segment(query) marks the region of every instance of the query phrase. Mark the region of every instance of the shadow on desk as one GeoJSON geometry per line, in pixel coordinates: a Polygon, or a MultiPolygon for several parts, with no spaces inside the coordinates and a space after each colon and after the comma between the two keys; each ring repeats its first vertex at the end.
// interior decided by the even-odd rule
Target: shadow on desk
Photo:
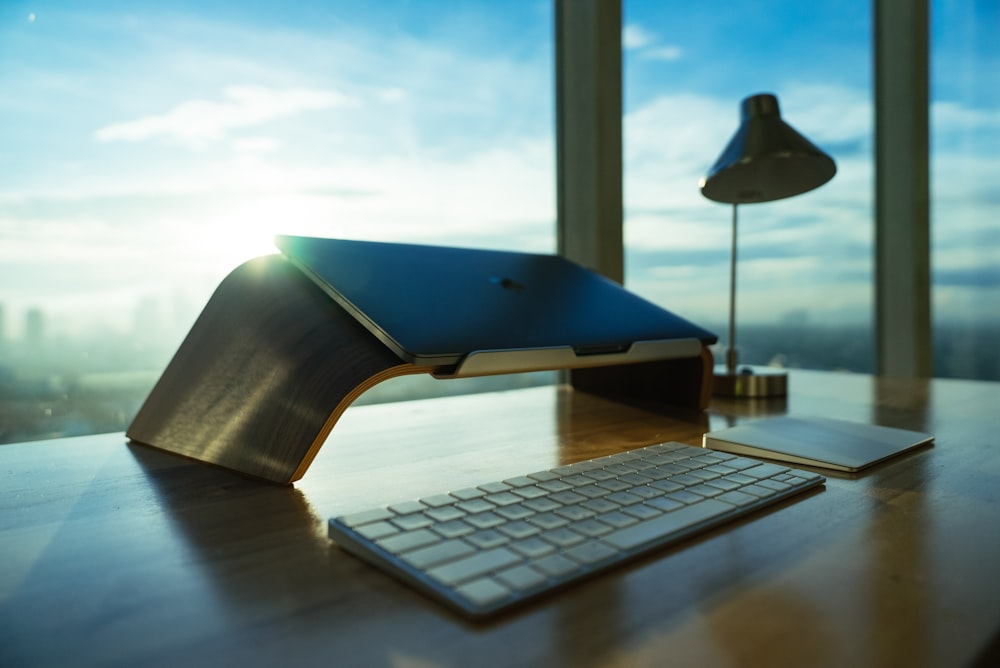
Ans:
{"type": "MultiPolygon", "coordinates": [[[[183,540],[185,556],[179,562],[160,564],[166,579],[151,586],[168,588],[181,577],[197,581],[196,608],[187,619],[143,605],[138,610],[155,626],[171,624],[178,641],[150,656],[142,656],[142,646],[132,648],[144,663],[171,664],[192,655],[234,662],[258,663],[325,660],[337,665],[537,665],[574,667],[605,664],[660,665],[661,652],[678,652],[676,646],[666,646],[665,631],[699,621],[699,601],[724,601],[754,578],[753,571],[780,569],[782,564],[759,557],[761,534],[751,539],[731,532],[781,511],[781,506],[587,582],[484,625],[470,624],[375,569],[335,548],[326,536],[325,523],[298,490],[255,481],[209,466],[179,463],[176,457],[137,444],[128,447],[148,480],[176,538],[183,540]]],[[[742,638],[738,608],[704,630],[715,636],[711,645],[725,655],[729,642],[742,638]]],[[[797,618],[808,618],[808,601],[772,591],[765,603],[797,618]]],[[[781,538],[776,533],[762,536],[768,546],[781,538]]],[[[790,545],[783,558],[795,560],[797,553],[790,545]]],[[[169,599],[168,592],[152,592],[153,598],[169,599]]],[[[735,645],[730,648],[737,657],[746,649],[735,645]]]]}

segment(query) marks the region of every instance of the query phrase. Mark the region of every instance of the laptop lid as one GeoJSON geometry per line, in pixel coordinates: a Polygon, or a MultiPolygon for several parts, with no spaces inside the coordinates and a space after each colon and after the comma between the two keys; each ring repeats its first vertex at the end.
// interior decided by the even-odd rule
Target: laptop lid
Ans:
{"type": "Polygon", "coordinates": [[[437,374],[463,376],[624,363],[700,355],[702,344],[714,343],[717,336],[625,290],[617,283],[560,256],[504,251],[279,235],[274,243],[292,262],[403,360],[416,365],[438,367],[437,374]]]}

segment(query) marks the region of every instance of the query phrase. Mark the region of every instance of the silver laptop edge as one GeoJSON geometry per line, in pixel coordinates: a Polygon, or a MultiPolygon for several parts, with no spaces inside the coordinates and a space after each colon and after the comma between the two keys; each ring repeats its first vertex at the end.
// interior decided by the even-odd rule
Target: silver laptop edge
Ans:
{"type": "Polygon", "coordinates": [[[650,341],[637,341],[626,350],[614,353],[580,354],[569,346],[511,351],[475,351],[466,356],[459,364],[453,375],[457,377],[479,376],[503,373],[520,372],[600,366],[678,358],[698,357],[703,346],[697,338],[650,341]]]}

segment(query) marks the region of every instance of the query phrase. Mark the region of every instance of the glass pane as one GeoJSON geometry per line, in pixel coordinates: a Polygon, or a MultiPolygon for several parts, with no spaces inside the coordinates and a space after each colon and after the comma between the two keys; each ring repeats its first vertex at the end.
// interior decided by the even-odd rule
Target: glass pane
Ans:
{"type": "Polygon", "coordinates": [[[873,130],[871,82],[871,13],[868,3],[776,1],[762,11],[760,2],[727,2],[723,11],[714,3],[666,3],[653,0],[626,0],[624,5],[626,285],[648,298],[717,332],[721,336],[715,359],[723,360],[729,311],[731,206],[710,201],[700,194],[699,183],[738,127],[740,100],[759,92],[777,94],[784,120],[834,158],[839,169],[833,180],[817,190],[785,200],[739,207],[736,343],[742,363],[871,372],[873,130]]]}
{"type": "Polygon", "coordinates": [[[1000,41],[1000,5],[994,2],[975,0],[936,0],[932,3],[931,212],[935,375],[1000,380],[1000,353],[996,344],[1000,339],[1000,225],[996,214],[1000,196],[1000,41]]]}
{"type": "MultiPolygon", "coordinates": [[[[124,429],[215,286],[227,272],[246,259],[272,252],[276,232],[553,252],[555,236],[551,7],[545,2],[493,3],[427,0],[266,2],[57,2],[0,4],[0,419],[0,442],[124,429]]],[[[387,391],[392,396],[474,389],[468,382],[423,380],[387,391]]]]}

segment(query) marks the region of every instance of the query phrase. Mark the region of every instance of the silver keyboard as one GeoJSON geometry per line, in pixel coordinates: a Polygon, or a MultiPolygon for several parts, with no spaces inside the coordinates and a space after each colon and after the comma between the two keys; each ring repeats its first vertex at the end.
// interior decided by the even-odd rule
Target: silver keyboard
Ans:
{"type": "Polygon", "coordinates": [[[329,520],[329,535],[337,544],[465,615],[485,617],[560,587],[822,484],[824,477],[761,461],[677,443],[664,443],[495,482],[342,516],[329,520]]]}

